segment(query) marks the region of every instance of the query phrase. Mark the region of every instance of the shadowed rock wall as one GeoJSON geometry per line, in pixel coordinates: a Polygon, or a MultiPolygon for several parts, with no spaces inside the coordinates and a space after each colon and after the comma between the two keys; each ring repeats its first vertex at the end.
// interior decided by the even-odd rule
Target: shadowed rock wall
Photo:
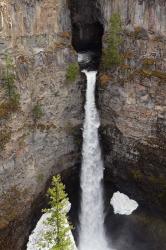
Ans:
{"type": "Polygon", "coordinates": [[[96,0],[92,0],[88,1],[88,0],[83,1],[79,0],[69,0],[71,12],[72,30],[72,42],[74,47],[78,52],[83,51],[93,51],[98,52],[102,47],[102,41],[101,41],[103,33],[102,18],[101,13],[101,9],[100,5],[98,5],[96,0]]]}
{"type": "Polygon", "coordinates": [[[80,127],[82,123],[82,86],[77,82],[70,83],[66,81],[66,69],[68,65],[76,60],[74,52],[71,46],[70,31],[71,33],[71,24],[66,0],[21,1],[15,1],[5,0],[0,3],[0,76],[1,81],[0,88],[0,173],[0,249],[5,250],[20,250],[30,230],[33,216],[35,211],[37,217],[40,212],[41,203],[47,182],[51,175],[58,172],[75,167],[80,163],[80,154],[81,134],[80,127]],[[20,95],[20,108],[14,112],[10,112],[9,108],[6,104],[8,100],[4,85],[3,73],[6,69],[5,54],[9,54],[14,66],[16,92],[20,95]],[[43,114],[37,121],[34,116],[33,110],[37,103],[43,114]]]}
{"type": "MultiPolygon", "coordinates": [[[[166,41],[166,5],[165,1],[129,1],[125,0],[121,1],[110,1],[106,0],[101,2],[105,23],[105,30],[108,30],[110,18],[113,13],[119,13],[122,23],[122,37],[123,41],[119,52],[122,58],[122,62],[118,66],[113,65],[106,70],[101,69],[101,84],[99,88],[99,108],[101,115],[102,122],[101,133],[104,155],[105,165],[112,181],[118,189],[126,193],[137,200],[139,204],[146,207],[150,211],[159,211],[165,213],[166,199],[166,146],[166,104],[165,100],[166,92],[166,49],[165,45],[166,41]]],[[[106,33],[103,42],[103,48],[107,47],[106,33]]]]}

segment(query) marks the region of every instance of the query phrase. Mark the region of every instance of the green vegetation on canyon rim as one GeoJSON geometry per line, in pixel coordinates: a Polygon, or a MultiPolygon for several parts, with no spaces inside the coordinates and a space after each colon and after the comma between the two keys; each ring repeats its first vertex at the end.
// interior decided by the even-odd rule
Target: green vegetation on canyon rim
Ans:
{"type": "Polygon", "coordinates": [[[44,239],[42,239],[38,246],[44,247],[48,245],[49,244],[52,246],[51,249],[58,250],[69,250],[73,249],[73,245],[70,238],[69,233],[72,227],[71,225],[67,225],[67,208],[69,204],[68,196],[67,195],[65,191],[65,187],[61,180],[61,179],[60,175],[58,175],[53,177],[52,182],[52,187],[48,189],[49,202],[50,208],[44,210],[44,212],[46,212],[51,215],[47,218],[46,224],[49,226],[50,230],[45,233],[44,235],[44,239]]]}
{"type": "Polygon", "coordinates": [[[66,75],[66,79],[70,81],[75,81],[79,73],[79,67],[78,63],[73,63],[69,64],[69,65],[67,69],[66,75]]]}
{"type": "Polygon", "coordinates": [[[106,37],[106,47],[103,52],[103,65],[105,69],[109,68],[113,65],[118,65],[120,64],[122,60],[121,56],[119,52],[120,45],[122,44],[123,40],[121,34],[122,30],[122,26],[120,14],[114,13],[111,17],[108,29],[108,33],[106,37]]]}

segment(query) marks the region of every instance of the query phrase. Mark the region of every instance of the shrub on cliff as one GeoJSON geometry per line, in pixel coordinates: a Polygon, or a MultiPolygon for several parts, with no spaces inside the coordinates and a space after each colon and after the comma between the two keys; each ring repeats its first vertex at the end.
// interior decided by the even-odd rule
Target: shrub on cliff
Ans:
{"type": "Polygon", "coordinates": [[[32,112],[33,118],[35,123],[37,123],[38,120],[42,118],[43,114],[43,111],[41,106],[38,102],[37,104],[35,104],[32,110],[32,112]]]}
{"type": "Polygon", "coordinates": [[[121,34],[122,30],[122,26],[121,19],[119,15],[119,14],[114,13],[111,17],[108,29],[108,33],[106,37],[106,47],[104,51],[103,52],[103,64],[105,68],[109,68],[113,65],[117,65],[120,64],[122,59],[120,54],[119,51],[120,45],[121,45],[123,40],[121,34]]]}
{"type": "Polygon", "coordinates": [[[11,137],[11,131],[8,129],[4,129],[0,131],[0,152],[4,150],[5,149],[5,145],[10,141],[11,137]]]}
{"type": "Polygon", "coordinates": [[[19,105],[19,101],[20,97],[18,93],[16,91],[16,87],[14,83],[15,81],[14,66],[12,58],[8,55],[6,55],[6,65],[5,80],[5,84],[6,92],[10,100],[13,105],[14,107],[14,105],[18,107],[19,105]]]}
{"type": "Polygon", "coordinates": [[[78,63],[73,63],[69,64],[69,65],[67,69],[66,75],[66,79],[70,81],[75,81],[79,73],[79,67],[78,63]]]}
{"type": "MultiPolygon", "coordinates": [[[[15,81],[14,66],[12,58],[8,55],[6,55],[6,60],[5,58],[6,65],[4,75],[4,87],[6,91],[6,94],[8,99],[4,104],[3,102],[3,106],[6,110],[6,114],[9,114],[10,112],[14,112],[18,110],[19,108],[20,100],[20,96],[17,92],[16,86],[14,85],[15,81]]],[[[0,107],[1,110],[3,108],[1,107],[0,107]]]]}

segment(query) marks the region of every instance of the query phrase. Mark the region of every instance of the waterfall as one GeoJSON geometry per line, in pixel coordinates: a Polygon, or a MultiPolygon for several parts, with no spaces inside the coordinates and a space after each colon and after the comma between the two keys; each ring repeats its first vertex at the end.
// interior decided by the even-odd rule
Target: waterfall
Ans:
{"type": "Polygon", "coordinates": [[[86,94],[85,115],[83,138],[82,160],[81,179],[82,198],[81,203],[80,228],[79,246],[79,250],[107,250],[108,248],[104,230],[104,222],[103,199],[103,195],[102,186],[101,182],[103,178],[103,165],[98,135],[98,129],[100,125],[99,115],[95,103],[95,93],[96,77],[97,71],[91,71],[89,72],[85,70],[83,71],[87,77],[87,90],[86,94]]]}

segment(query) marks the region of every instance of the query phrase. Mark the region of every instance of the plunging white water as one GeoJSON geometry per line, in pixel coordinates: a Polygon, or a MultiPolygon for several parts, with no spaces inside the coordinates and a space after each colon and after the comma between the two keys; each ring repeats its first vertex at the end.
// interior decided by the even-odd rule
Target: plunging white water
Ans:
{"type": "Polygon", "coordinates": [[[83,138],[83,148],[82,153],[83,159],[82,163],[81,178],[82,200],[81,206],[80,227],[79,250],[108,250],[107,242],[105,237],[104,228],[103,196],[102,186],[101,182],[103,178],[103,164],[101,156],[101,151],[99,143],[98,133],[98,129],[100,125],[99,115],[98,114],[95,103],[95,91],[96,77],[97,71],[86,72],[88,71],[83,71],[87,77],[87,90],[86,94],[85,115],[84,127],[83,138]]]}

